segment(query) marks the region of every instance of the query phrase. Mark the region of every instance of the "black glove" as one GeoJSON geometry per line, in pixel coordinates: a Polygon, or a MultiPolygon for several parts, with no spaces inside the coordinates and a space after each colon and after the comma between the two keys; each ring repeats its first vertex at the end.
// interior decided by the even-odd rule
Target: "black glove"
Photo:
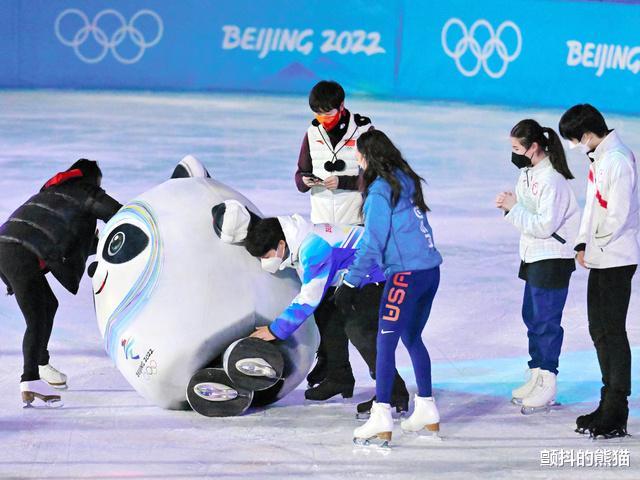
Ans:
{"type": "Polygon", "coordinates": [[[358,289],[343,282],[338,287],[335,291],[333,298],[334,303],[339,310],[344,314],[348,314],[356,310],[355,305],[356,297],[358,289]]]}
{"type": "Polygon", "coordinates": [[[7,296],[11,296],[14,295],[14,292],[11,286],[6,278],[1,272],[0,275],[0,281],[4,282],[4,283],[6,286],[6,294],[7,296]]]}

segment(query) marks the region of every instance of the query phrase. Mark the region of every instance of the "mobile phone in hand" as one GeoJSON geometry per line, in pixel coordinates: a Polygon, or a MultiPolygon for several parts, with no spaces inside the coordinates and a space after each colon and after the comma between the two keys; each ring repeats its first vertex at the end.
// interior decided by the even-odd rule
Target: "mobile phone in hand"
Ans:
{"type": "Polygon", "coordinates": [[[322,183],[323,181],[321,178],[315,175],[311,172],[301,172],[301,175],[304,177],[309,178],[309,179],[318,183],[322,183]]]}

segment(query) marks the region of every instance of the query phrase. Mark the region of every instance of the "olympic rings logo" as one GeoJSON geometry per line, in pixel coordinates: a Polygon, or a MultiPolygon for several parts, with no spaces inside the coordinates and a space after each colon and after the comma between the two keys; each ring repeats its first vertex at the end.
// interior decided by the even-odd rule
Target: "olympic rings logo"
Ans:
{"type": "Polygon", "coordinates": [[[142,57],[147,48],[153,47],[161,40],[163,33],[163,23],[161,18],[155,11],[144,9],[139,11],[127,22],[122,14],[112,9],[107,9],[98,13],[91,22],[82,10],[70,8],[59,14],[55,22],[55,33],[58,39],[62,44],[73,48],[77,57],[85,63],[92,64],[100,62],[110,51],[116,60],[124,64],[132,64],[138,62],[142,57]],[[155,21],[157,31],[155,36],[148,41],[141,31],[136,26],[136,22],[146,15],[155,21]],[[65,20],[76,16],[83,23],[78,31],[70,37],[64,36],[61,32],[61,23],[65,20]],[[94,57],[81,52],[81,46],[88,40],[90,35],[100,48],[99,52],[94,57]],[[137,52],[134,56],[125,57],[117,49],[128,37],[137,48],[137,52]],[[120,26],[109,36],[99,24],[107,17],[115,18],[120,26]]]}
{"type": "Polygon", "coordinates": [[[156,360],[152,360],[143,368],[142,373],[142,378],[145,380],[149,380],[151,376],[156,375],[158,371],[157,364],[156,360]]]}
{"type": "Polygon", "coordinates": [[[473,23],[470,29],[458,18],[451,18],[445,24],[442,30],[441,37],[442,46],[446,54],[453,59],[460,73],[468,77],[474,77],[482,67],[488,76],[495,79],[502,77],[506,72],[508,65],[518,57],[521,52],[522,42],[522,35],[517,25],[511,21],[504,21],[495,31],[491,24],[485,19],[480,19],[473,23]],[[512,54],[508,52],[507,47],[501,37],[506,29],[512,29],[516,37],[516,46],[512,54]],[[454,26],[458,26],[462,32],[462,36],[453,50],[449,48],[447,39],[450,29],[454,26]],[[461,57],[469,50],[477,60],[475,66],[469,70],[461,64],[461,57]],[[502,67],[495,72],[489,67],[488,60],[495,52],[502,61],[502,67]],[[481,27],[485,28],[489,34],[489,38],[482,47],[476,38],[476,32],[481,27]]]}

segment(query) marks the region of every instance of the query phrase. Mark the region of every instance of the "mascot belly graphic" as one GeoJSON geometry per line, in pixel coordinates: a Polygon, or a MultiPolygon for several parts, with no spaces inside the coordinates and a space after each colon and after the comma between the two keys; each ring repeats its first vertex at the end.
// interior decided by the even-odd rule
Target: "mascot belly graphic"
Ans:
{"type": "Polygon", "coordinates": [[[108,222],[100,236],[95,263],[91,270],[97,320],[107,352],[126,379],[142,396],[161,407],[173,409],[188,408],[187,401],[197,412],[210,416],[240,415],[249,405],[264,405],[282,398],[301,382],[312,364],[318,344],[318,334],[314,321],[306,321],[287,341],[270,343],[247,337],[258,326],[266,325],[284,309],[299,291],[300,283],[293,272],[272,275],[261,270],[259,261],[251,257],[242,245],[223,242],[213,229],[212,207],[229,200],[240,202],[250,212],[260,213],[244,196],[210,178],[203,166],[192,157],[185,157],[175,171],[172,179],[144,193],[127,204],[108,222]]]}

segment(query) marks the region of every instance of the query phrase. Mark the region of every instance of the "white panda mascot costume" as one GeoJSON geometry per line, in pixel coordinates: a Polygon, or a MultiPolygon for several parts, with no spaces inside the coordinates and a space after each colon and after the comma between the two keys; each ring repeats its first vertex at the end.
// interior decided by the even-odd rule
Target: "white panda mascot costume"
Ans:
{"type": "Polygon", "coordinates": [[[319,340],[315,322],[305,322],[289,340],[270,343],[247,337],[257,327],[270,323],[294,298],[300,287],[294,272],[266,273],[242,245],[251,217],[260,215],[258,209],[239,193],[212,179],[204,166],[192,156],[187,156],[177,166],[171,179],[142,194],[125,205],[108,223],[100,235],[95,262],[90,265],[97,319],[107,352],[126,379],[143,397],[163,408],[178,409],[191,407],[199,413],[209,416],[228,416],[241,414],[251,405],[266,405],[284,397],[304,379],[314,359],[319,340]]]}

